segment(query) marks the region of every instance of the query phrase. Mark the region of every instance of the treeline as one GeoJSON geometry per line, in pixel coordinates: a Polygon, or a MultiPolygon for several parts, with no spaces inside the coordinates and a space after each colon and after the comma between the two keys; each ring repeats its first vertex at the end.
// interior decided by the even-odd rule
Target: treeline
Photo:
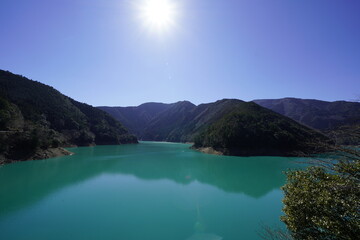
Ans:
{"type": "Polygon", "coordinates": [[[24,160],[32,157],[37,150],[42,149],[55,148],[61,146],[87,146],[97,144],[110,144],[137,143],[136,137],[128,133],[126,129],[117,121],[105,112],[86,104],[78,102],[62,94],[53,88],[46,85],[6,71],[0,71],[0,153],[2,161],[19,160],[24,160]]]}

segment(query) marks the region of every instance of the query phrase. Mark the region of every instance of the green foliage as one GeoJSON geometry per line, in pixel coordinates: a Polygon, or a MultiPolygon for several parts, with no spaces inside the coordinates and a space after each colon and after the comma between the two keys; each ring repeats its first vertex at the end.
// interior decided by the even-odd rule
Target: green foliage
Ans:
{"type": "Polygon", "coordinates": [[[0,94],[19,107],[25,119],[34,122],[44,121],[44,120],[50,124],[51,128],[58,131],[67,130],[78,130],[86,127],[87,124],[85,119],[86,117],[82,112],[71,103],[69,98],[63,95],[52,87],[33,81],[21,76],[10,73],[11,72],[0,71],[0,86],[2,90],[0,94]]]}
{"type": "Polygon", "coordinates": [[[4,98],[0,96],[0,131],[2,131],[15,130],[23,127],[23,118],[21,113],[17,106],[11,103],[7,100],[4,98]]]}
{"type": "Polygon", "coordinates": [[[169,104],[159,104],[151,103],[142,105],[138,107],[119,108],[101,107],[118,119],[124,119],[133,132],[137,133],[140,139],[147,140],[181,142],[194,142],[196,147],[211,147],[226,154],[233,155],[298,155],[295,151],[302,152],[315,152],[307,143],[314,140],[328,140],[323,135],[313,130],[303,126],[288,118],[280,115],[251,102],[245,102],[235,99],[225,99],[207,104],[202,104],[198,106],[186,101],[169,104]]]}
{"type": "Polygon", "coordinates": [[[129,134],[121,124],[104,112],[89,105],[80,103],[65,96],[53,88],[35,81],[30,80],[24,77],[0,70],[0,131],[4,130],[0,139],[0,155],[12,160],[22,160],[26,159],[40,149],[44,150],[51,147],[55,147],[73,145],[78,145],[85,146],[95,144],[105,144],[136,143],[137,139],[129,134]]]}
{"type": "Polygon", "coordinates": [[[121,124],[108,114],[106,112],[83,103],[80,103],[71,99],[71,101],[79,110],[85,114],[88,123],[90,127],[90,131],[96,136],[94,140],[96,144],[101,145],[108,144],[133,143],[137,143],[136,137],[132,136],[128,132],[121,124]]]}
{"type": "Polygon", "coordinates": [[[223,99],[213,103],[203,104],[197,106],[187,101],[181,101],[173,104],[151,103],[143,104],[137,107],[127,107],[123,108],[119,107],[101,107],[99,108],[107,112],[120,121],[141,139],[146,140],[168,141],[175,142],[192,142],[197,134],[226,114],[232,111],[237,106],[240,104],[249,104],[236,99],[223,99]]]}
{"type": "Polygon", "coordinates": [[[194,111],[196,107],[195,105],[187,101],[183,101],[175,103],[170,107],[156,116],[150,121],[141,134],[141,138],[145,140],[165,141],[178,142],[184,142],[189,140],[186,135],[191,133],[191,129],[187,129],[188,126],[193,120],[194,111]]]}
{"type": "Polygon", "coordinates": [[[283,202],[285,206],[283,210],[285,214],[281,219],[286,224],[294,239],[324,239],[328,240],[343,239],[357,239],[360,235],[360,153],[355,151],[351,151],[344,149],[345,153],[341,159],[337,159],[335,163],[328,162],[328,169],[324,166],[313,166],[303,170],[291,171],[287,173],[288,178],[288,182],[283,188],[285,195],[283,202]]]}
{"type": "Polygon", "coordinates": [[[0,130],[6,130],[7,128],[7,126],[11,119],[11,115],[9,111],[10,106],[8,102],[4,99],[0,97],[0,130]]]}
{"type": "Polygon", "coordinates": [[[145,103],[139,106],[135,107],[97,107],[106,112],[124,125],[128,129],[130,133],[137,135],[138,137],[142,137],[144,131],[151,123],[156,117],[156,116],[174,106],[176,104],[172,104],[156,103],[151,102],[149,103],[145,103]]]}
{"type": "Polygon", "coordinates": [[[229,113],[211,125],[204,131],[195,138],[195,147],[210,147],[229,155],[296,155],[300,152],[313,152],[314,150],[309,143],[316,140],[328,140],[323,135],[299,124],[292,120],[259,106],[254,103],[242,103],[237,106],[229,113]]]}
{"type": "Polygon", "coordinates": [[[344,125],[336,128],[332,130],[325,131],[325,134],[329,136],[333,139],[334,139],[337,144],[342,145],[351,145],[353,146],[360,145],[360,120],[358,120],[357,123],[353,124],[344,125]]]}

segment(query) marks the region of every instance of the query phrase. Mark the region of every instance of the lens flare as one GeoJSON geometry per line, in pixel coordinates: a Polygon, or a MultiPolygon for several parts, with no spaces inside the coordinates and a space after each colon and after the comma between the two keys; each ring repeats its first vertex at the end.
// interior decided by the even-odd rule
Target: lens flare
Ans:
{"type": "Polygon", "coordinates": [[[140,16],[145,26],[153,31],[162,32],[170,30],[175,24],[175,20],[177,16],[177,6],[174,0],[143,0],[139,6],[140,12],[140,16]]]}

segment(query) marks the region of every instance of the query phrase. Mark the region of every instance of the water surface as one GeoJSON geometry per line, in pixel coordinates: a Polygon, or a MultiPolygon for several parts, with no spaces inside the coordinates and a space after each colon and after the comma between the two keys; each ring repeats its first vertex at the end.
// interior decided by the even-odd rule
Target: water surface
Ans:
{"type": "Polygon", "coordinates": [[[259,239],[257,231],[261,230],[261,225],[282,226],[279,217],[282,213],[282,193],[280,188],[285,182],[284,171],[290,168],[299,167],[292,158],[268,157],[228,157],[203,154],[190,149],[188,144],[180,144],[144,142],[135,145],[101,146],[68,149],[76,155],[45,160],[22,162],[10,164],[0,167],[0,240],[31,239],[108,239],[131,240],[229,240],[242,239],[246,240],[259,239]]]}

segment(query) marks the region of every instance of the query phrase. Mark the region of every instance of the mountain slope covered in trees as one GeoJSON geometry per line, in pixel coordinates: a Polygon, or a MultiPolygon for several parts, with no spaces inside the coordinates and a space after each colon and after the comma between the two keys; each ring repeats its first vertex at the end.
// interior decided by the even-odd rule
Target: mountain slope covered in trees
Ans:
{"type": "Polygon", "coordinates": [[[270,99],[254,100],[254,102],[262,106],[292,119],[298,122],[318,130],[325,130],[334,129],[341,126],[354,124],[360,122],[360,103],[354,102],[339,101],[331,102],[309,99],[287,98],[281,99],[270,99]]]}
{"type": "Polygon", "coordinates": [[[242,156],[261,155],[292,156],[297,156],[303,154],[312,154],[323,150],[317,148],[317,143],[322,142],[327,142],[328,140],[325,136],[288,118],[264,108],[252,102],[243,102],[235,106],[230,113],[226,114],[217,121],[209,126],[206,130],[200,133],[195,139],[194,148],[209,148],[227,155],[238,155],[242,156]]]}
{"type": "Polygon", "coordinates": [[[138,136],[141,136],[142,133],[151,121],[155,117],[162,112],[170,108],[174,104],[154,103],[145,103],[136,107],[97,107],[100,109],[108,113],[123,124],[129,131],[129,132],[138,136]]]}
{"type": "MultiPolygon", "coordinates": [[[[290,119],[251,102],[246,102],[235,99],[223,99],[213,103],[203,104],[197,106],[187,101],[178,102],[170,105],[164,110],[157,114],[151,119],[146,121],[148,123],[140,128],[144,129],[138,133],[138,137],[143,140],[181,142],[195,142],[195,148],[210,148],[222,153],[230,155],[296,155],[296,152],[314,152],[314,149],[310,147],[309,143],[315,141],[324,141],[328,139],[323,135],[290,119]]],[[[131,116],[125,114],[127,118],[134,122],[142,122],[137,117],[131,116]]]]}
{"type": "Polygon", "coordinates": [[[127,130],[116,120],[105,112],[86,104],[78,102],[62,94],[58,91],[51,87],[46,85],[6,71],[0,71],[0,161],[6,161],[44,158],[53,156],[51,149],[55,149],[59,147],[72,145],[85,146],[97,144],[108,144],[137,143],[136,137],[129,134],[127,130]]]}
{"type": "Polygon", "coordinates": [[[288,117],[302,124],[321,131],[335,141],[338,145],[360,145],[360,102],[355,102],[339,101],[331,102],[309,99],[285,98],[281,99],[273,99],[253,100],[258,104],[271,110],[288,117]]]}
{"type": "Polygon", "coordinates": [[[193,141],[195,135],[225,114],[231,111],[235,105],[243,101],[233,99],[224,99],[213,103],[203,104],[197,106],[187,101],[182,101],[171,104],[155,103],[146,103],[136,107],[98,107],[107,112],[115,118],[123,123],[129,130],[131,132],[137,135],[139,139],[146,140],[181,142],[186,142],[193,141]]]}

